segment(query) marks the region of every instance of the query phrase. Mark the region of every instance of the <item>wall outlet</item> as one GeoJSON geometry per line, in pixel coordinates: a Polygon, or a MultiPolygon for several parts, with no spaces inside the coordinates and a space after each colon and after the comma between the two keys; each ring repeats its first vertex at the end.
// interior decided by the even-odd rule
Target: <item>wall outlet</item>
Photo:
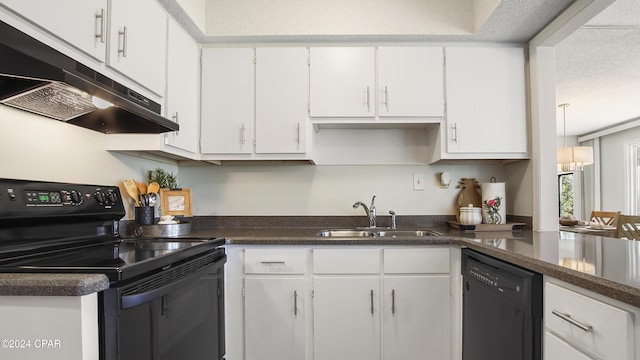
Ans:
{"type": "Polygon", "coordinates": [[[425,178],[424,174],[414,174],[413,177],[413,190],[416,191],[420,191],[425,189],[425,184],[424,186],[425,178]]]}

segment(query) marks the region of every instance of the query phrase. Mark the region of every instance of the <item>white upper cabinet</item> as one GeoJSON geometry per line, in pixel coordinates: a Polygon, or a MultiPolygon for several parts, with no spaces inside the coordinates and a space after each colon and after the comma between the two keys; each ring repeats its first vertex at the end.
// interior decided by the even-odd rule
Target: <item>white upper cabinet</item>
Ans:
{"type": "Polygon", "coordinates": [[[306,140],[308,108],[308,54],[306,48],[256,48],[256,142],[255,153],[306,153],[306,140]]]}
{"type": "Polygon", "coordinates": [[[323,47],[310,49],[310,117],[345,118],[363,117],[373,122],[377,120],[386,121],[392,118],[417,118],[442,117],[444,112],[443,51],[440,47],[363,47],[323,47]]]}
{"type": "Polygon", "coordinates": [[[64,42],[70,44],[97,61],[98,67],[106,65],[158,95],[164,97],[166,77],[166,64],[167,14],[156,0],[138,0],[134,1],[120,0],[0,0],[4,6],[11,9],[64,42]]]}
{"type": "Polygon", "coordinates": [[[373,117],[375,113],[375,51],[374,47],[316,47],[310,49],[310,116],[315,117],[373,117]]]}
{"type": "Polygon", "coordinates": [[[199,127],[198,95],[199,75],[199,48],[196,42],[177,24],[171,19],[168,26],[168,40],[167,63],[168,71],[165,116],[179,124],[181,130],[165,134],[165,144],[193,153],[198,153],[199,127]]]}
{"type": "Polygon", "coordinates": [[[81,50],[101,62],[105,62],[108,24],[108,13],[107,0],[2,0],[1,3],[34,23],[81,50]]]}
{"type": "Polygon", "coordinates": [[[253,150],[254,96],[254,49],[248,48],[208,48],[202,50],[201,95],[201,106],[202,110],[201,125],[201,154],[250,154],[253,150]]]}
{"type": "Polygon", "coordinates": [[[201,151],[204,160],[247,160],[252,159],[263,160],[304,159],[307,155],[308,139],[308,53],[306,48],[207,48],[202,50],[201,151]]]}
{"type": "Polygon", "coordinates": [[[154,0],[138,0],[134,1],[122,0],[110,0],[110,20],[109,43],[107,65],[141,84],[157,94],[163,96],[165,90],[167,17],[165,10],[154,0]]]}
{"type": "Polygon", "coordinates": [[[444,113],[443,54],[443,49],[439,47],[379,47],[378,52],[378,113],[380,117],[442,117],[444,113]]]}
{"type": "Polygon", "coordinates": [[[446,142],[445,152],[452,153],[483,154],[527,154],[527,127],[525,67],[525,56],[523,48],[504,47],[454,47],[446,49],[446,128],[442,133],[444,146],[446,142]]]}

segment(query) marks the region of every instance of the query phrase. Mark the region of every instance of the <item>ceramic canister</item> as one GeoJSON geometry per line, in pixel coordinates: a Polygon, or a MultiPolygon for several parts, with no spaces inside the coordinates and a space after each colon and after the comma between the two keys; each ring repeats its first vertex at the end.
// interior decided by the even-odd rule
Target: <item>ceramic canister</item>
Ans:
{"type": "Polygon", "coordinates": [[[477,207],[473,207],[473,204],[469,204],[468,207],[460,207],[460,223],[464,225],[474,225],[482,223],[481,208],[477,207]]]}

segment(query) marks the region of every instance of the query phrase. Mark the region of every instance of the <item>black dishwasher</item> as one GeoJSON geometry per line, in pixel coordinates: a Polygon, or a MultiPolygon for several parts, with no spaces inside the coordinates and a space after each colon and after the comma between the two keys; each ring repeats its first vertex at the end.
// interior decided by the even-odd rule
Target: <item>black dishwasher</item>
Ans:
{"type": "Polygon", "coordinates": [[[542,314],[542,276],[534,272],[477,252],[470,249],[462,249],[463,297],[463,341],[462,360],[541,360],[542,314]]]}

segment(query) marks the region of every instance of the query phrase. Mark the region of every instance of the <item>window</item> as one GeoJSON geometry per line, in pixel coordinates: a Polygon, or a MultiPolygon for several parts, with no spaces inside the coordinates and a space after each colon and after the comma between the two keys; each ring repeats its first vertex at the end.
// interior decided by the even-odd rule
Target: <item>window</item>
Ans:
{"type": "Polygon", "coordinates": [[[558,175],[559,203],[559,217],[562,217],[564,215],[574,215],[574,173],[564,173],[558,175]]]}

